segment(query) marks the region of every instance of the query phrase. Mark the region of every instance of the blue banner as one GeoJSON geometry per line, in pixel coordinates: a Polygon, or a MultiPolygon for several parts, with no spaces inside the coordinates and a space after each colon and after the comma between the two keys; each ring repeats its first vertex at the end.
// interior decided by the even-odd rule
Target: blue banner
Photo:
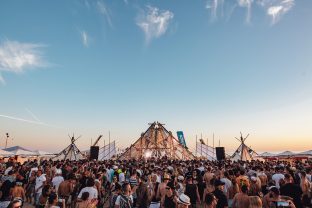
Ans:
{"type": "Polygon", "coordinates": [[[180,144],[182,144],[185,148],[186,146],[186,144],[184,136],[183,131],[177,131],[177,136],[179,140],[180,144]]]}

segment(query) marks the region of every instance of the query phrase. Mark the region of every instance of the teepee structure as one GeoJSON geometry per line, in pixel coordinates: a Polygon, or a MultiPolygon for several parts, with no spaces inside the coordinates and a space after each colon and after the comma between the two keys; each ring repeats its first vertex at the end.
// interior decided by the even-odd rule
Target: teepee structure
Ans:
{"type": "Polygon", "coordinates": [[[164,125],[158,122],[154,122],[149,124],[149,128],[143,133],[142,133],[140,138],[136,142],[126,149],[124,153],[120,155],[118,159],[131,159],[152,158],[150,157],[159,158],[166,157],[169,159],[177,159],[188,160],[196,158],[189,150],[180,143],[178,139],[173,136],[172,133],[165,128],[164,125]]]}
{"type": "Polygon", "coordinates": [[[249,161],[253,160],[253,157],[258,155],[257,153],[245,144],[246,139],[248,138],[249,134],[244,138],[243,137],[242,133],[240,132],[241,135],[239,139],[235,137],[241,144],[240,145],[234,153],[231,158],[232,160],[237,161],[239,160],[244,161],[249,161]]]}
{"type": "Polygon", "coordinates": [[[69,145],[53,158],[53,160],[72,160],[70,161],[77,160],[86,159],[85,153],[84,155],[78,148],[75,143],[81,136],[80,136],[77,138],[74,137],[74,134],[72,137],[68,135],[71,141],[71,144],[69,145]]]}

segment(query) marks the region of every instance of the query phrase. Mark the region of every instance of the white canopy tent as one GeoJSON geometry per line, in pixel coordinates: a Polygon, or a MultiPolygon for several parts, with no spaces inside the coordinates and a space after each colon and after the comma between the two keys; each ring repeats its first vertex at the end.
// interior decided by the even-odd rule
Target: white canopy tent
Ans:
{"type": "Polygon", "coordinates": [[[35,156],[37,155],[33,152],[29,150],[19,146],[16,146],[12,147],[4,149],[6,151],[10,152],[14,155],[21,156],[35,156]]]}
{"type": "Polygon", "coordinates": [[[0,149],[0,157],[9,157],[15,155],[11,152],[0,149]]]}

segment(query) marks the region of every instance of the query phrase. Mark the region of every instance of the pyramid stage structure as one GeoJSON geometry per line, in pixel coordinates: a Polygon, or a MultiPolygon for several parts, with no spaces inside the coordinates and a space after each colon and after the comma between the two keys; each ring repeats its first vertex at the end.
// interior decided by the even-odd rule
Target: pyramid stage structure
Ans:
{"type": "Polygon", "coordinates": [[[173,136],[172,133],[165,128],[164,125],[158,122],[148,124],[151,126],[143,133],[142,133],[140,138],[136,142],[126,149],[124,153],[122,153],[117,159],[124,160],[132,159],[153,158],[161,158],[166,157],[167,159],[171,159],[188,160],[195,159],[195,156],[185,146],[180,143],[178,139],[173,136]]]}

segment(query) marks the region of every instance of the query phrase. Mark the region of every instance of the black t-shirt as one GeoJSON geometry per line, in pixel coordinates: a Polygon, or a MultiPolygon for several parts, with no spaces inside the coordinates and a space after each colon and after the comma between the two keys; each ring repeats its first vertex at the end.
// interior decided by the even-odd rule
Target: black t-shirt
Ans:
{"type": "Polygon", "coordinates": [[[175,208],[176,206],[175,202],[174,201],[174,196],[170,197],[169,198],[166,194],[164,202],[164,207],[167,208],[175,208]]]}
{"type": "Polygon", "coordinates": [[[228,206],[227,198],[223,191],[222,191],[218,189],[216,189],[213,193],[216,197],[218,200],[216,208],[223,208],[227,206],[228,206]]]}
{"type": "Polygon", "coordinates": [[[191,204],[196,204],[197,198],[197,185],[195,184],[187,184],[185,189],[185,193],[190,199],[191,204]]]}
{"type": "Polygon", "coordinates": [[[302,207],[301,200],[302,190],[300,186],[295,184],[290,183],[284,184],[286,185],[281,186],[280,191],[280,195],[287,196],[293,198],[294,203],[296,207],[296,208],[300,208],[302,207]]]}
{"type": "Polygon", "coordinates": [[[10,200],[10,191],[13,186],[13,183],[11,181],[7,180],[2,184],[2,185],[0,189],[0,190],[2,193],[2,195],[0,201],[5,201],[10,200]]]}

